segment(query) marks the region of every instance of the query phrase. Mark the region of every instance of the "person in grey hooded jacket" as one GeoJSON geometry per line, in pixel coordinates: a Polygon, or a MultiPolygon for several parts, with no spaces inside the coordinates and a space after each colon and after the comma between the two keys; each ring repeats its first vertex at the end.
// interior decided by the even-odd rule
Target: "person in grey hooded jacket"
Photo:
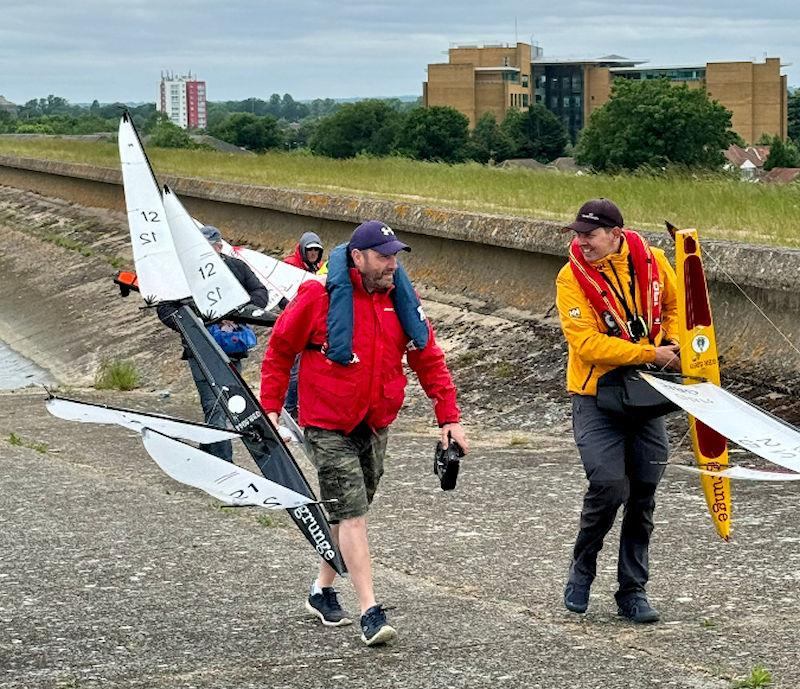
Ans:
{"type": "Polygon", "coordinates": [[[313,232],[306,232],[301,236],[293,254],[283,259],[284,262],[312,273],[316,274],[321,267],[324,248],[319,236],[313,232]]]}
{"type": "MultiPolygon", "coordinates": [[[[315,232],[305,232],[300,238],[294,253],[284,258],[284,262],[312,273],[317,274],[323,265],[322,259],[324,250],[320,237],[315,232]]],[[[290,371],[290,380],[284,406],[287,412],[297,419],[298,399],[297,391],[298,383],[299,355],[290,371]]]]}

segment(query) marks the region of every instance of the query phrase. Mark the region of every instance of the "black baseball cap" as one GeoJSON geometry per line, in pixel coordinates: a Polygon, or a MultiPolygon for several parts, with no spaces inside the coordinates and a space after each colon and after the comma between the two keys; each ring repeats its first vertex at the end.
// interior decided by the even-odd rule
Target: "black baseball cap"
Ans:
{"type": "Polygon", "coordinates": [[[375,220],[370,220],[359,225],[353,232],[349,244],[349,248],[362,250],[372,249],[385,256],[393,255],[403,250],[410,251],[410,247],[397,239],[393,230],[383,222],[375,220]]]}
{"type": "Polygon", "coordinates": [[[623,217],[618,207],[611,200],[604,198],[598,198],[586,202],[581,207],[574,222],[564,227],[562,231],[572,231],[580,233],[588,233],[599,227],[609,228],[624,227],[623,217]]]}

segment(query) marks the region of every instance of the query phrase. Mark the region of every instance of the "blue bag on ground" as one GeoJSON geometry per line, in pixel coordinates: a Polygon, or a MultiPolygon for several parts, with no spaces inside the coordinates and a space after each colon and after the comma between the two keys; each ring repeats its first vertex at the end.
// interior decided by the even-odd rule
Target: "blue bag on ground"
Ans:
{"type": "Polygon", "coordinates": [[[208,330],[221,349],[227,354],[242,354],[255,347],[257,340],[255,333],[252,328],[246,325],[238,325],[234,331],[223,330],[219,325],[215,325],[208,326],[208,330]]]}

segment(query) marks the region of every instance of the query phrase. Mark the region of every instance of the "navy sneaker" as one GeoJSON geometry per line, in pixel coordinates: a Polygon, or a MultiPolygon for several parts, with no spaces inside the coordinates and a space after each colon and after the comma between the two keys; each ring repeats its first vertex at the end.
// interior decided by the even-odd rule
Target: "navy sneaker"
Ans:
{"type": "Polygon", "coordinates": [[[566,608],[572,612],[581,614],[586,612],[588,608],[590,587],[582,585],[572,582],[568,582],[565,588],[564,595],[564,603],[566,608]]]}
{"type": "Polygon", "coordinates": [[[321,593],[317,594],[310,593],[306,601],[305,606],[307,611],[317,616],[325,626],[343,626],[352,624],[352,620],[348,616],[339,603],[336,591],[331,587],[323,587],[321,593]]]}
{"type": "Polygon", "coordinates": [[[660,620],[660,615],[657,610],[651,607],[647,599],[644,595],[639,595],[618,601],[618,613],[619,615],[636,623],[653,623],[660,620]]]}
{"type": "Polygon", "coordinates": [[[362,632],[361,639],[366,645],[370,646],[382,644],[394,639],[397,635],[396,630],[387,623],[385,612],[382,606],[379,604],[368,609],[361,617],[361,628],[362,632]]]}

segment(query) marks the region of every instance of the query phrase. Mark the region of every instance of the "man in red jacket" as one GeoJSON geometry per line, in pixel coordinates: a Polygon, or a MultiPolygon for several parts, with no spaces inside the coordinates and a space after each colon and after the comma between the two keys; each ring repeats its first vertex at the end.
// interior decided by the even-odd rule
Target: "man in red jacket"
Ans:
{"type": "MultiPolygon", "coordinates": [[[[300,422],[319,477],[321,497],[326,503],[338,541],[361,607],[362,640],[369,646],[386,642],[396,636],[374,594],[366,516],[382,474],[389,427],[403,404],[406,379],[403,370],[404,355],[433,404],[443,443],[452,438],[466,452],[468,448],[456,400],[456,390],[430,324],[416,305],[427,342],[423,347],[413,347],[400,318],[408,312],[408,305],[398,304],[398,294],[393,295],[398,251],[409,250],[382,221],[367,221],[355,229],[347,247],[349,274],[343,276],[348,288],[352,287],[352,299],[347,296],[347,310],[352,300],[352,322],[341,301],[330,296],[326,286],[316,281],[303,282],[297,295],[276,322],[262,367],[261,403],[273,423],[277,424],[292,364],[297,353],[302,353],[299,378],[300,422]],[[351,327],[352,356],[347,364],[331,361],[332,331],[351,327]]],[[[352,623],[338,602],[333,586],[335,571],[323,562],[305,606],[327,626],[338,626],[352,623]]],[[[337,277],[331,273],[328,288],[337,277]]]]}

